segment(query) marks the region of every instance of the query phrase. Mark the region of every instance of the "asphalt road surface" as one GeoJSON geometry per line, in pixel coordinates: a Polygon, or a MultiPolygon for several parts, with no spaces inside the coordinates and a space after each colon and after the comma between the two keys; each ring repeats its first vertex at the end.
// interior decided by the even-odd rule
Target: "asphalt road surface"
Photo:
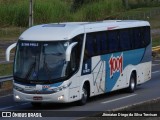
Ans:
{"type": "MultiPolygon", "coordinates": [[[[86,105],[82,106],[77,106],[76,103],[62,104],[53,103],[51,104],[43,104],[41,107],[35,108],[29,103],[25,102],[26,103],[15,103],[13,100],[13,96],[12,94],[0,97],[0,110],[1,112],[6,111],[13,111],[18,110],[18,112],[28,111],[31,112],[44,112],[53,117],[48,117],[47,120],[50,119],[66,119],[64,120],[71,119],[77,119],[104,111],[111,110],[130,105],[138,103],[149,100],[155,99],[160,97],[160,58],[158,59],[153,60],[152,65],[152,79],[149,81],[139,86],[137,86],[137,88],[135,92],[131,94],[127,93],[123,90],[118,91],[94,97],[91,98],[86,105]]],[[[11,118],[17,120],[21,119],[23,118],[16,119],[18,118],[11,118]]],[[[46,119],[45,116],[44,118],[40,118],[41,120],[46,119]]],[[[5,120],[9,118],[0,118],[5,120]]],[[[34,119],[35,118],[30,118],[30,120],[34,119]]],[[[24,118],[22,119],[26,119],[28,118],[24,118]]]]}

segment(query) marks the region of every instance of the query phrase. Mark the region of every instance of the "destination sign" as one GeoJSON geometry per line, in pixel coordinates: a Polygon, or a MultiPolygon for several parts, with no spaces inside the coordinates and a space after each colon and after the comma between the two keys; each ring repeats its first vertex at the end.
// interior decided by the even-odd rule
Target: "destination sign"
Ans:
{"type": "Polygon", "coordinates": [[[21,43],[21,46],[27,47],[31,47],[29,46],[34,47],[38,47],[40,45],[37,43],[21,43]]]}

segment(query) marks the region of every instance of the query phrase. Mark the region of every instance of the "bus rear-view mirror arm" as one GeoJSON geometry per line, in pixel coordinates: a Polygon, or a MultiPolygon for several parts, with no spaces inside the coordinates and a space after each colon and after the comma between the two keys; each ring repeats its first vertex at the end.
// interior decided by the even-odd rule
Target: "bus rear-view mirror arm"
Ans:
{"type": "Polygon", "coordinates": [[[67,49],[66,52],[66,61],[69,62],[70,61],[71,53],[72,50],[75,45],[79,43],[75,42],[71,44],[70,44],[67,49]]]}
{"type": "Polygon", "coordinates": [[[6,50],[6,61],[10,61],[10,52],[15,46],[16,48],[17,43],[13,43],[13,44],[9,46],[6,50]]]}

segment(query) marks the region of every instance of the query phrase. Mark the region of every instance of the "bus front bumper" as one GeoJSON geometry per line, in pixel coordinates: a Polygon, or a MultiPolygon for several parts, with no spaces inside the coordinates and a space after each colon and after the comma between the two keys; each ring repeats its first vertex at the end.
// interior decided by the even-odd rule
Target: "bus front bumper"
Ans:
{"type": "Polygon", "coordinates": [[[33,102],[43,102],[41,103],[46,102],[51,102],[60,103],[64,103],[69,102],[68,99],[68,91],[67,89],[51,94],[28,94],[18,91],[14,89],[13,91],[14,99],[16,102],[26,102],[24,101],[33,102]]]}

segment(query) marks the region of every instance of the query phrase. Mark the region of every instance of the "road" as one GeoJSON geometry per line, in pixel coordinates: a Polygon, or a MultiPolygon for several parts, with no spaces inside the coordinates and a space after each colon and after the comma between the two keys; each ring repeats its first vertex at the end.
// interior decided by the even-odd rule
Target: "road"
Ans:
{"type": "MultiPolygon", "coordinates": [[[[152,79],[149,81],[139,86],[137,86],[137,88],[135,92],[131,94],[129,93],[127,93],[123,90],[117,91],[112,93],[104,94],[106,95],[101,95],[94,97],[91,98],[86,105],[82,106],[78,106],[74,103],[66,104],[54,104],[56,103],[50,104],[45,104],[38,108],[34,108],[30,103],[15,103],[13,100],[13,96],[12,94],[5,96],[0,97],[0,111],[5,111],[18,110],[23,111],[21,110],[33,111],[37,112],[40,110],[41,112],[46,111],[47,111],[48,114],[52,114],[52,116],[56,116],[53,118],[58,119],[67,119],[64,117],[68,116],[67,120],[68,119],[77,119],[77,115],[78,117],[82,117],[94,114],[99,112],[116,109],[122,107],[138,103],[149,100],[155,99],[160,97],[159,91],[160,85],[160,59],[154,59],[152,63],[152,79]],[[60,116],[61,116],[61,118],[57,117],[60,116]]],[[[46,118],[41,118],[41,120],[45,119],[46,118]]],[[[51,117],[47,119],[53,119],[51,117]]],[[[4,118],[2,119],[6,119],[8,118],[4,118]]],[[[16,120],[18,120],[17,117],[16,120]]]]}

